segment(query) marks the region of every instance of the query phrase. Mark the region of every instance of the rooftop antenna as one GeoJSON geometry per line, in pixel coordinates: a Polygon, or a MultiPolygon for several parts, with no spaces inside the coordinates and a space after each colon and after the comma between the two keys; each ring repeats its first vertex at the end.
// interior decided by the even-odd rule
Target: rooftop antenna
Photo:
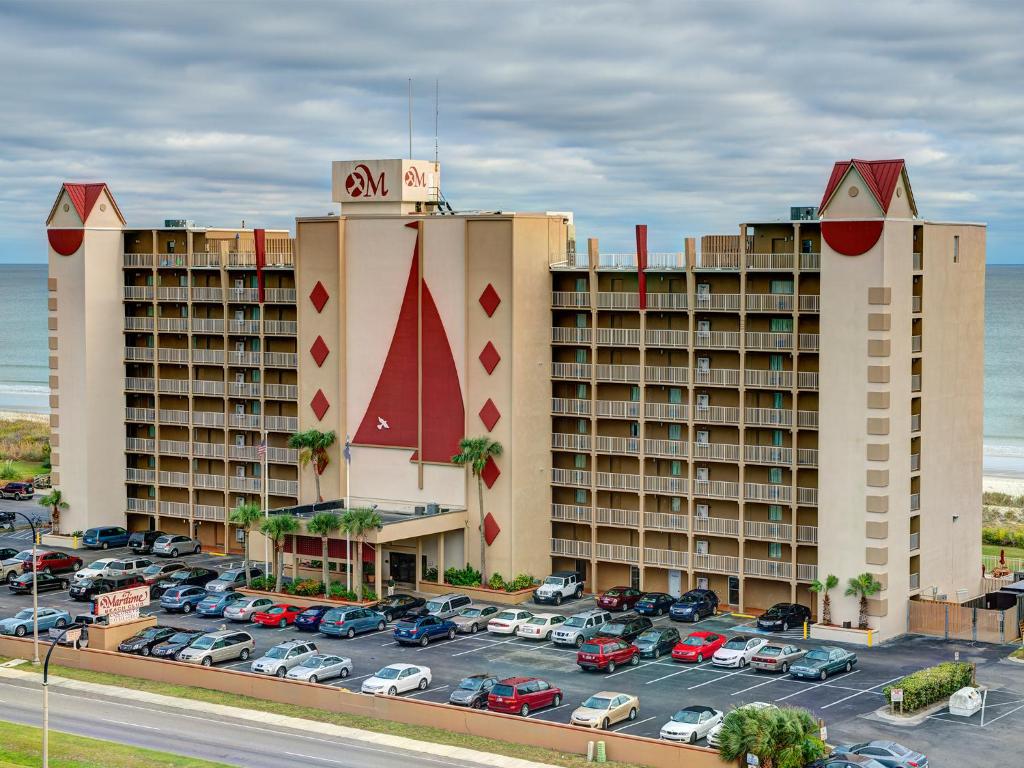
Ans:
{"type": "Polygon", "coordinates": [[[435,79],[435,137],[434,157],[435,171],[436,173],[438,162],[438,126],[439,104],[439,83],[438,79],[435,79]]]}
{"type": "Polygon", "coordinates": [[[408,132],[409,150],[408,155],[410,160],[412,160],[412,83],[411,77],[408,80],[408,132]]]}

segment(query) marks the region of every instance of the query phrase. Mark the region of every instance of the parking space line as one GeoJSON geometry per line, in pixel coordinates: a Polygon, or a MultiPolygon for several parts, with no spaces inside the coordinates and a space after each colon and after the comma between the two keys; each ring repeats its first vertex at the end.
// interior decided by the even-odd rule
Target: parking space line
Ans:
{"type": "Polygon", "coordinates": [[[630,666],[618,671],[606,675],[607,678],[618,676],[630,672],[636,671],[645,667],[652,666],[655,662],[650,662],[648,663],[640,663],[634,666],[630,666]]]}
{"type": "Polygon", "coordinates": [[[1024,705],[1021,705],[1010,711],[1002,714],[984,723],[982,727],[986,727],[990,725],[998,720],[1011,714],[1021,709],[1024,709],[1024,705]]]}
{"type": "Polygon", "coordinates": [[[556,707],[551,707],[536,711],[531,713],[528,717],[530,719],[536,718],[540,719],[540,715],[545,715],[549,713],[569,706],[569,703],[563,703],[556,707]]]}
{"type": "MultiPolygon", "coordinates": [[[[782,701],[820,687],[828,685],[828,681],[826,680],[814,685],[809,685],[808,687],[774,700],[776,702],[782,701]]],[[[862,671],[858,669],[846,674],[846,678],[862,671]]]]}
{"type": "Polygon", "coordinates": [[[705,662],[703,663],[690,666],[680,670],[646,682],[645,684],[649,685],[673,677],[700,669],[702,669],[710,665],[710,662],[705,662]]]}
{"type": "Polygon", "coordinates": [[[414,698],[417,696],[423,695],[430,692],[442,691],[450,687],[449,685],[446,685],[433,688],[429,688],[407,695],[406,698],[414,698]]]}
{"type": "Polygon", "coordinates": [[[821,709],[829,708],[835,705],[869,692],[873,692],[875,689],[883,687],[902,678],[902,676],[884,682],[867,689],[853,693],[834,702],[828,704],[821,707],[821,709]]]}
{"type": "Polygon", "coordinates": [[[655,719],[655,716],[652,716],[645,719],[637,721],[636,720],[628,723],[625,725],[617,728],[609,729],[610,730],[616,732],[625,730],[632,727],[649,721],[655,719]]]}
{"type": "Polygon", "coordinates": [[[721,677],[712,679],[689,687],[687,690],[691,690],[706,685],[717,682],[725,678],[745,674],[754,674],[756,673],[750,672],[745,668],[742,668],[737,671],[722,675],[721,677]]]}
{"type": "MultiPolygon", "coordinates": [[[[451,655],[455,657],[468,654],[488,647],[489,646],[484,645],[464,651],[457,653],[451,655]]],[[[514,637],[507,640],[494,642],[494,645],[502,645],[514,642],[518,639],[514,637]]]]}
{"type": "Polygon", "coordinates": [[[772,677],[765,681],[735,692],[730,693],[730,696],[738,695],[754,689],[762,687],[772,683],[779,682],[783,677],[772,677]]]}

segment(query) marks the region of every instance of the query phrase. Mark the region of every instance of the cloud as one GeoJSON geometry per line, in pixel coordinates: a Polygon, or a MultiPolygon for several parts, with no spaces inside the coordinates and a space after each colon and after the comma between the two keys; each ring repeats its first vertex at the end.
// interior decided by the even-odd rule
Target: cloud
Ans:
{"type": "Polygon", "coordinates": [[[433,151],[433,80],[440,80],[440,137],[445,195],[459,208],[575,211],[578,237],[597,236],[604,251],[629,249],[633,223],[649,223],[654,250],[679,250],[684,236],[733,231],[739,221],[784,217],[790,205],[817,203],[833,160],[852,157],[906,157],[919,208],[926,217],[989,221],[990,260],[1018,261],[1023,201],[1024,54],[1018,40],[1024,9],[1016,3],[949,2],[620,3],[234,3],[20,3],[0,6],[0,82],[6,97],[0,129],[0,261],[38,261],[44,259],[43,221],[61,180],[101,179],[110,183],[130,224],[143,227],[181,216],[215,226],[251,222],[287,228],[297,216],[330,210],[330,160],[403,156],[406,151],[406,77],[414,77],[414,153],[429,158],[433,151]]]}

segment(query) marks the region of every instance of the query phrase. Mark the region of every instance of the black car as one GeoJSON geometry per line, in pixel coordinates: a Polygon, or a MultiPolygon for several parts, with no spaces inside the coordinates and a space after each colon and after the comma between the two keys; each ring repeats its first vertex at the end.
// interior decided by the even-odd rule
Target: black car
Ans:
{"type": "Polygon", "coordinates": [[[496,676],[487,674],[475,674],[463,679],[450,695],[449,700],[450,704],[478,709],[485,709],[490,691],[499,681],[496,676]]]}
{"type": "Polygon", "coordinates": [[[148,531],[139,531],[133,532],[129,538],[127,546],[134,554],[151,554],[153,542],[158,538],[166,534],[157,530],[150,530],[148,531]]]}
{"type": "Polygon", "coordinates": [[[647,592],[642,595],[639,601],[635,604],[635,609],[639,614],[649,616],[662,616],[669,612],[672,605],[676,599],[667,593],[655,592],[647,592]]]}
{"type": "Polygon", "coordinates": [[[144,656],[149,656],[154,646],[166,640],[178,632],[174,627],[152,626],[135,635],[124,640],[118,646],[118,652],[137,654],[144,656]]]}
{"type": "Polygon", "coordinates": [[[325,614],[332,609],[333,606],[323,605],[313,605],[305,608],[294,620],[294,627],[301,631],[317,631],[319,628],[325,614]]]}
{"type": "Polygon", "coordinates": [[[152,647],[151,651],[153,658],[163,658],[176,659],[178,654],[181,651],[192,644],[195,640],[208,633],[203,630],[192,630],[182,629],[176,631],[174,634],[152,647]]]}
{"type": "Polygon", "coordinates": [[[716,615],[719,602],[718,596],[713,591],[705,589],[693,589],[684,594],[670,607],[669,616],[671,620],[676,621],[696,622],[703,618],[716,615]]]}
{"type": "Polygon", "coordinates": [[[16,521],[16,515],[14,511],[8,510],[0,510],[0,526],[12,527],[16,521]]]}
{"type": "Polygon", "coordinates": [[[175,587],[190,586],[204,586],[220,576],[217,572],[211,569],[203,567],[187,567],[173,572],[168,578],[151,587],[151,597],[160,597],[168,590],[175,587]]]}
{"type": "Polygon", "coordinates": [[[673,627],[652,627],[637,637],[633,642],[640,651],[640,657],[657,659],[664,655],[670,655],[672,650],[680,640],[680,633],[673,627]]]}
{"type": "Polygon", "coordinates": [[[627,613],[615,617],[601,626],[597,633],[597,637],[611,637],[621,639],[631,643],[644,632],[653,626],[653,622],[649,618],[632,613],[627,613]]]}
{"type": "Polygon", "coordinates": [[[94,577],[76,581],[69,589],[69,595],[72,599],[84,602],[92,601],[97,595],[145,585],[143,577],[137,574],[115,577],[94,577]]]}
{"type": "Polygon", "coordinates": [[[424,607],[426,603],[425,599],[416,597],[406,594],[396,594],[380,600],[377,604],[368,607],[385,615],[386,619],[390,622],[407,614],[419,615],[418,610],[424,607]]]}
{"type": "Polygon", "coordinates": [[[811,619],[810,609],[803,605],[788,603],[777,603],[770,608],[757,619],[756,624],[757,628],[768,630],[781,630],[785,631],[793,627],[799,627],[811,619]]]}
{"type": "MultiPolygon", "coordinates": [[[[70,580],[65,576],[49,574],[39,572],[38,575],[37,592],[63,590],[69,587],[70,580]]],[[[9,589],[16,594],[30,594],[33,589],[33,574],[29,571],[8,582],[9,589]]]]}

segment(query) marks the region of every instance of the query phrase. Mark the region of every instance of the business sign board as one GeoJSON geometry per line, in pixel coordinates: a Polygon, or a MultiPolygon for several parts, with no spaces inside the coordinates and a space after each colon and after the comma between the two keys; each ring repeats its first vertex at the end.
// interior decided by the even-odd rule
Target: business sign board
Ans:
{"type": "Polygon", "coordinates": [[[429,161],[393,159],[389,160],[339,161],[332,162],[332,200],[343,203],[403,202],[424,202],[437,200],[440,183],[439,165],[429,161]]]}
{"type": "Polygon", "coordinates": [[[150,592],[148,586],[141,586],[97,595],[93,602],[94,607],[93,614],[100,616],[106,616],[110,626],[126,623],[138,619],[142,608],[150,605],[150,592]]]}
{"type": "Polygon", "coordinates": [[[904,692],[902,688],[892,688],[890,691],[890,698],[892,703],[903,703],[904,692]]]}

